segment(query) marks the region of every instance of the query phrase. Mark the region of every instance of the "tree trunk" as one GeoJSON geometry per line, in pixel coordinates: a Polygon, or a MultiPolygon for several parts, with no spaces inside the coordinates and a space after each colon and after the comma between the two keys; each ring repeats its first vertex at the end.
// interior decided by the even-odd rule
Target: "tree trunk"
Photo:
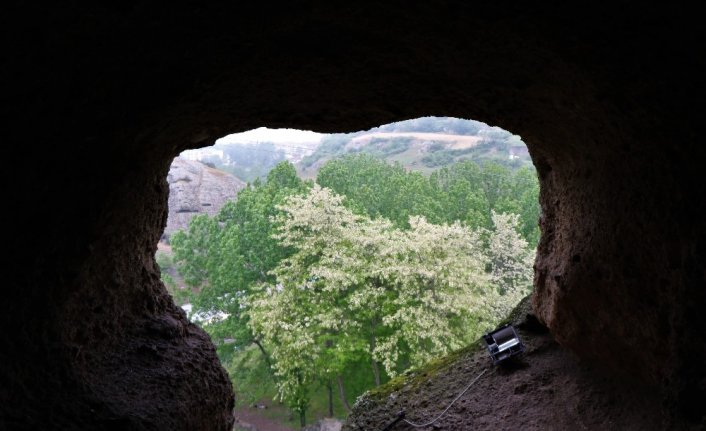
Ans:
{"type": "Polygon", "coordinates": [[[275,383],[276,383],[276,379],[274,374],[272,371],[272,364],[269,356],[259,340],[255,339],[253,339],[253,343],[257,345],[263,356],[268,368],[269,374],[275,383]]]}
{"type": "Polygon", "coordinates": [[[380,373],[378,363],[373,359],[371,359],[371,364],[374,376],[376,388],[377,386],[378,388],[381,384],[380,373]]]}
{"type": "Polygon", "coordinates": [[[300,410],[299,413],[300,421],[300,425],[302,428],[306,426],[306,411],[304,410],[300,410]]]}
{"type": "Polygon", "coordinates": [[[349,414],[351,413],[351,408],[346,398],[343,380],[341,376],[342,375],[337,375],[337,381],[339,389],[339,393],[342,403],[349,414]]]}
{"type": "Polygon", "coordinates": [[[370,347],[371,361],[371,365],[374,377],[376,387],[379,387],[381,383],[380,378],[380,374],[379,367],[377,362],[374,358],[374,353],[376,345],[376,340],[375,335],[376,323],[374,319],[371,326],[370,347]]]}
{"type": "Polygon", "coordinates": [[[261,352],[265,360],[269,367],[271,364],[270,359],[268,354],[264,348],[259,340],[255,339],[253,339],[253,343],[257,345],[257,346],[261,352]]]}
{"type": "Polygon", "coordinates": [[[328,396],[328,416],[332,418],[334,417],[333,398],[333,383],[331,379],[329,379],[326,385],[327,386],[328,396]]]}

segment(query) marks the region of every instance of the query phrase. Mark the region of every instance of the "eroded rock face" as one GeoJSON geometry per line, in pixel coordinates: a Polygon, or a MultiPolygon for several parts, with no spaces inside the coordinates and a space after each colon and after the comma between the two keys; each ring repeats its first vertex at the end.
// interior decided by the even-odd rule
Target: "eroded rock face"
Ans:
{"type": "Polygon", "coordinates": [[[205,334],[188,323],[161,285],[153,256],[167,217],[167,171],[172,158],[185,149],[209,145],[225,134],[260,127],[295,127],[323,132],[360,130],[394,121],[434,114],[477,119],[522,135],[541,174],[542,232],[536,267],[535,311],[559,341],[596,366],[662,390],[670,407],[698,424],[704,413],[699,401],[706,396],[705,281],[706,242],[705,189],[701,187],[704,155],[702,105],[706,72],[699,41],[704,39],[699,13],[682,6],[666,8],[626,2],[607,11],[595,6],[577,9],[558,1],[516,5],[460,2],[409,4],[286,5],[274,9],[258,3],[171,3],[169,7],[137,1],[115,7],[62,5],[9,7],[3,15],[3,28],[17,40],[4,51],[5,162],[11,179],[5,198],[9,206],[5,247],[9,255],[3,286],[3,311],[0,321],[0,429],[228,429],[234,394],[205,334]]]}
{"type": "MultiPolygon", "coordinates": [[[[570,352],[558,345],[551,335],[536,319],[531,310],[530,300],[524,299],[513,312],[510,321],[525,346],[523,354],[505,362],[499,366],[493,364],[484,342],[480,340],[465,348],[402,375],[397,379],[358,398],[342,431],[382,430],[396,419],[401,411],[405,411],[405,419],[417,424],[434,423],[421,429],[462,430],[624,430],[629,431],[656,430],[689,431],[693,428],[679,419],[664,414],[659,394],[650,387],[639,387],[611,376],[602,375],[588,364],[575,361],[570,352]]],[[[411,431],[418,429],[405,422],[400,422],[390,429],[397,431],[411,431]]]]}
{"type": "Polygon", "coordinates": [[[199,162],[176,157],[171,164],[167,178],[169,186],[168,213],[167,223],[162,236],[168,238],[174,231],[187,229],[189,223],[194,216],[200,214],[215,215],[226,202],[237,198],[237,192],[245,186],[244,182],[225,172],[210,167],[199,162]]]}

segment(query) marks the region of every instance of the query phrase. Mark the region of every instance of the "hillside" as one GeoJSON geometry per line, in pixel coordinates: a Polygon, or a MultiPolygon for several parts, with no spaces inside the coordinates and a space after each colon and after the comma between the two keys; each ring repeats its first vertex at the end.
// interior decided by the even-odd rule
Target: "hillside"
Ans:
{"type": "Polygon", "coordinates": [[[201,161],[231,174],[245,182],[251,182],[258,178],[264,178],[277,163],[287,160],[295,165],[300,176],[308,179],[316,177],[318,171],[327,161],[347,154],[358,153],[372,154],[389,162],[398,162],[407,169],[428,173],[458,161],[470,160],[482,163],[490,160],[514,167],[531,166],[531,160],[525,144],[520,137],[502,129],[477,121],[446,117],[423,117],[389,124],[362,131],[350,133],[325,134],[287,129],[272,129],[262,128],[225,137],[217,141],[214,146],[195,150],[188,150],[181,154],[185,158],[201,161]]]}
{"type": "Polygon", "coordinates": [[[390,124],[366,131],[347,134],[333,134],[323,137],[321,143],[312,154],[303,158],[297,166],[300,174],[306,178],[314,178],[319,169],[329,160],[348,154],[357,153],[370,153],[391,162],[398,162],[408,169],[428,173],[458,161],[467,160],[482,162],[491,160],[515,167],[532,164],[525,144],[520,137],[497,127],[492,127],[476,121],[444,117],[424,117],[390,124]]]}
{"type": "Polygon", "coordinates": [[[263,127],[257,129],[229,135],[217,140],[213,146],[204,148],[184,151],[180,156],[193,160],[197,160],[229,173],[246,182],[251,182],[258,178],[263,179],[271,169],[279,163],[286,160],[294,164],[299,163],[304,157],[313,153],[320,143],[322,135],[316,132],[288,129],[270,129],[263,127]]]}

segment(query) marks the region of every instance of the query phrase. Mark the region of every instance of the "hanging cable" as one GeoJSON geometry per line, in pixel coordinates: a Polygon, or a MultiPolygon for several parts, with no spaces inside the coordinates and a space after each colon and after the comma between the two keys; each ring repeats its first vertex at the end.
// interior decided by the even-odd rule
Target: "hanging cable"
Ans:
{"type": "Polygon", "coordinates": [[[401,412],[398,418],[392,423],[385,428],[385,430],[391,429],[394,425],[400,421],[402,421],[415,428],[420,428],[429,426],[433,424],[443,417],[456,401],[462,397],[488,370],[488,368],[486,368],[474,379],[468,384],[465,388],[442,412],[442,413],[432,420],[428,422],[420,424],[410,421],[404,418],[406,412],[401,412]]]}

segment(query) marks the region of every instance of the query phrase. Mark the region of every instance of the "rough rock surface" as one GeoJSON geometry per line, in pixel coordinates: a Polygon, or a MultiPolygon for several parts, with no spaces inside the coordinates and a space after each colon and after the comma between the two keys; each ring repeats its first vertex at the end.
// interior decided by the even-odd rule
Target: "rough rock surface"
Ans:
{"type": "Polygon", "coordinates": [[[164,237],[169,237],[174,231],[187,229],[190,221],[194,216],[200,214],[215,215],[226,202],[237,198],[237,192],[246,185],[243,181],[225,172],[210,167],[197,161],[188,160],[177,156],[171,164],[167,177],[167,182],[169,186],[168,213],[167,224],[164,231],[164,237]]]}
{"type": "Polygon", "coordinates": [[[601,373],[579,360],[556,342],[546,328],[539,323],[531,310],[530,301],[526,299],[515,311],[512,322],[526,347],[525,353],[517,360],[502,366],[494,366],[482,342],[406,374],[359,398],[343,428],[344,431],[382,430],[393,421],[401,411],[405,411],[405,419],[417,424],[429,423],[438,417],[451,402],[479,376],[478,380],[459,398],[439,420],[428,426],[414,428],[403,422],[392,427],[393,431],[430,430],[533,430],[540,431],[557,430],[674,430],[699,429],[663,414],[660,395],[648,387],[642,388],[626,385],[622,379],[601,373]]]}
{"type": "Polygon", "coordinates": [[[541,175],[542,237],[537,256],[534,307],[559,342],[599,369],[664,393],[667,409],[695,423],[704,423],[706,388],[706,188],[702,187],[705,155],[703,110],[706,73],[702,42],[706,37],[699,7],[622,1],[607,9],[593,1],[583,4],[551,0],[535,3],[445,1],[441,2],[286,3],[276,8],[262,2],[151,2],[139,0],[112,4],[10,2],[0,18],[6,37],[0,70],[3,100],[5,196],[6,210],[2,294],[4,307],[0,322],[0,429],[227,429],[232,422],[233,393],[206,335],[186,321],[160,282],[153,255],[167,216],[168,187],[165,180],[171,160],[184,149],[207,146],[226,134],[261,127],[293,127],[324,132],[362,130],[385,123],[432,114],[476,119],[521,134],[541,175]]]}

